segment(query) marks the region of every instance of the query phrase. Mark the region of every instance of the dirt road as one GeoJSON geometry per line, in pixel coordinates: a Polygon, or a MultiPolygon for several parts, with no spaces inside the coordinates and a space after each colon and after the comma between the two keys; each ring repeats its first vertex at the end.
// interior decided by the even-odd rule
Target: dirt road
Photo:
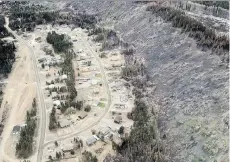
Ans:
{"type": "Polygon", "coordinates": [[[34,72],[32,66],[32,62],[29,49],[24,45],[20,43],[19,42],[19,47],[17,50],[16,56],[17,58],[12,71],[8,79],[8,83],[4,92],[3,100],[0,111],[0,117],[1,115],[4,110],[5,105],[7,102],[9,109],[9,115],[7,120],[5,126],[2,136],[3,138],[1,142],[0,155],[0,161],[3,161],[3,159],[13,161],[17,161],[14,157],[14,153],[12,157],[11,154],[15,151],[11,149],[9,149],[8,141],[11,141],[11,132],[14,126],[18,124],[23,124],[25,118],[26,112],[31,106],[33,98],[36,96],[36,85],[34,81],[34,72]]]}
{"type": "MultiPolygon", "coordinates": [[[[19,45],[18,54],[20,54],[20,59],[15,63],[15,67],[10,75],[7,87],[5,90],[4,97],[2,105],[7,101],[12,110],[9,112],[10,116],[8,120],[7,125],[4,130],[3,135],[3,139],[1,145],[1,150],[2,156],[0,156],[12,161],[13,158],[8,158],[6,153],[5,155],[6,147],[5,145],[7,140],[10,136],[10,133],[14,125],[19,124],[15,119],[19,118],[18,122],[19,121],[23,122],[24,118],[25,118],[26,110],[31,107],[32,100],[37,94],[39,111],[40,130],[38,135],[39,139],[38,146],[38,151],[44,142],[46,125],[46,106],[44,102],[44,97],[42,92],[41,85],[38,72],[38,68],[36,64],[36,60],[34,52],[32,48],[13,31],[8,27],[9,21],[6,17],[6,23],[5,27],[6,27],[8,31],[12,33],[18,41],[19,45]],[[35,92],[37,88],[37,93],[35,92]]],[[[36,161],[40,161],[38,158],[36,161]]]]}

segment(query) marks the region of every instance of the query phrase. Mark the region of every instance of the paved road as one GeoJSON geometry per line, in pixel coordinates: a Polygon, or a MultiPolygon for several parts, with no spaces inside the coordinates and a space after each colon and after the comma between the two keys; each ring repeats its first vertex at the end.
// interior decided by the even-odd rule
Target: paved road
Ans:
{"type": "Polygon", "coordinates": [[[83,39],[81,40],[79,38],[78,42],[81,41],[83,45],[87,49],[89,49],[91,53],[96,59],[99,65],[100,71],[102,75],[103,83],[104,87],[105,87],[108,98],[108,103],[106,107],[105,106],[105,110],[101,117],[95,122],[87,127],[83,129],[78,132],[77,132],[63,136],[59,138],[46,142],[43,146],[43,148],[50,144],[55,142],[56,141],[60,141],[68,138],[75,137],[83,132],[84,132],[90,129],[94,126],[98,124],[105,116],[108,112],[110,108],[111,102],[111,94],[110,92],[108,83],[106,77],[104,68],[100,61],[100,59],[93,49],[92,49],[90,44],[89,44],[87,39],[83,39]]]}
{"type": "Polygon", "coordinates": [[[7,18],[5,18],[6,22],[6,24],[5,26],[9,32],[13,34],[18,41],[23,44],[28,48],[30,52],[32,57],[32,61],[35,74],[35,78],[37,83],[37,94],[40,111],[39,110],[40,116],[39,120],[40,124],[40,130],[38,136],[40,136],[38,146],[38,151],[37,162],[39,162],[43,159],[40,158],[42,157],[41,154],[42,153],[41,148],[44,143],[45,136],[46,124],[46,105],[44,101],[44,97],[41,86],[41,82],[39,76],[38,67],[37,67],[35,54],[32,48],[23,40],[16,34],[16,32],[11,30],[8,25],[9,25],[9,19],[7,18]]]}

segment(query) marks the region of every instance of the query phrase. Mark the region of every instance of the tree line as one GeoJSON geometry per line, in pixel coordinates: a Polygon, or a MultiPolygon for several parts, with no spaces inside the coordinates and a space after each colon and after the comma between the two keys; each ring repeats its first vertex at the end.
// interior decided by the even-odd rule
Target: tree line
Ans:
{"type": "Polygon", "coordinates": [[[67,16],[66,15],[62,13],[62,9],[58,10],[53,10],[46,6],[38,4],[36,4],[26,1],[21,2],[19,1],[3,1],[1,3],[3,7],[3,11],[9,15],[9,26],[10,26],[12,30],[33,31],[36,26],[37,25],[46,24],[48,23],[53,25],[72,24],[79,27],[89,29],[94,27],[97,20],[95,15],[87,14],[84,12],[72,13],[67,16]]]}
{"type": "Polygon", "coordinates": [[[5,23],[5,19],[3,15],[0,15],[0,75],[1,74],[7,75],[10,72],[12,68],[12,66],[15,60],[15,51],[16,49],[14,43],[12,42],[3,41],[1,38],[3,38],[9,36],[10,36],[10,34],[4,26],[5,23]]]}
{"type": "Polygon", "coordinates": [[[209,28],[204,25],[199,21],[186,15],[185,12],[169,7],[153,5],[147,8],[148,11],[150,11],[158,16],[159,16],[164,20],[168,22],[172,22],[172,26],[175,27],[181,28],[183,33],[184,32],[188,33],[190,37],[194,38],[197,42],[197,46],[201,48],[202,48],[202,50],[210,49],[215,53],[222,56],[223,60],[221,61],[229,62],[228,51],[229,53],[229,39],[228,37],[224,35],[222,36],[218,36],[213,29],[209,28]]]}
{"type": "Polygon", "coordinates": [[[33,152],[34,148],[33,145],[34,147],[33,141],[34,143],[34,137],[35,131],[37,124],[36,114],[37,112],[36,99],[34,98],[32,105],[32,109],[29,111],[27,111],[26,118],[26,125],[23,127],[21,129],[19,140],[17,144],[16,145],[16,156],[20,158],[28,158],[33,152]]]}
{"type": "Polygon", "coordinates": [[[205,5],[206,6],[220,7],[225,9],[229,10],[229,1],[193,1],[193,2],[205,5]]]}
{"type": "Polygon", "coordinates": [[[52,44],[53,47],[55,52],[59,53],[62,52],[66,52],[71,46],[72,48],[72,42],[71,42],[69,37],[67,35],[63,34],[58,34],[54,31],[50,32],[49,32],[46,39],[48,43],[52,44]]]}
{"type": "MultiPolygon", "coordinates": [[[[68,50],[72,47],[72,43],[68,37],[67,39],[67,35],[62,34],[58,34],[54,31],[48,33],[47,38],[46,38],[48,43],[52,44],[55,51],[58,52],[63,52],[64,61],[60,64],[61,70],[57,72],[60,76],[63,75],[67,75],[67,80],[65,81],[67,88],[67,92],[70,94],[64,98],[68,100],[59,102],[61,103],[58,107],[61,111],[63,114],[69,107],[73,107],[80,110],[83,106],[83,102],[81,101],[76,101],[77,92],[75,86],[75,72],[74,72],[72,60],[75,55],[74,51],[72,50],[68,50]]],[[[56,114],[56,110],[57,109],[53,108],[50,117],[49,130],[53,130],[59,127],[60,124],[57,122],[55,114],[56,114]]],[[[57,91],[59,90],[55,88],[51,90],[57,91]]]]}

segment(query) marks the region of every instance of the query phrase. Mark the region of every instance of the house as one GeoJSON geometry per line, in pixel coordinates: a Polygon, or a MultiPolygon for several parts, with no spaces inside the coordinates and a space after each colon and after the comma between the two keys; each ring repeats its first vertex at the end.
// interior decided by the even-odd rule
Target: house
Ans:
{"type": "Polygon", "coordinates": [[[64,146],[63,146],[62,150],[65,154],[67,152],[71,152],[73,149],[73,145],[66,145],[64,146]]]}
{"type": "Polygon", "coordinates": [[[52,99],[53,99],[57,97],[57,92],[53,92],[51,93],[52,99]]]}
{"type": "Polygon", "coordinates": [[[92,144],[96,143],[97,139],[93,136],[91,137],[86,140],[86,144],[89,146],[94,145],[92,144]]]}
{"type": "Polygon", "coordinates": [[[80,112],[78,116],[80,119],[84,119],[87,115],[87,113],[83,111],[81,112],[80,112]]]}
{"type": "Polygon", "coordinates": [[[119,116],[119,115],[115,117],[114,122],[115,123],[120,124],[122,121],[122,116],[119,116]]]}
{"type": "MultiPolygon", "coordinates": [[[[53,84],[51,84],[47,87],[50,89],[54,88],[56,86],[53,84]]],[[[52,91],[52,93],[53,93],[53,92],[52,91]]]]}
{"type": "Polygon", "coordinates": [[[15,134],[13,135],[19,134],[21,130],[21,126],[17,125],[13,127],[12,134],[15,134]]]}
{"type": "Polygon", "coordinates": [[[70,126],[70,121],[65,119],[62,119],[58,122],[60,123],[60,127],[63,128],[70,126]]]}
{"type": "Polygon", "coordinates": [[[106,127],[104,128],[102,128],[99,132],[98,136],[100,137],[98,138],[102,138],[103,135],[104,137],[108,135],[109,133],[110,135],[110,128],[106,127]]]}
{"type": "Polygon", "coordinates": [[[82,53],[84,51],[81,49],[79,49],[77,53],[82,53]]]}
{"type": "Polygon", "coordinates": [[[49,69],[49,66],[46,65],[45,68],[46,71],[49,71],[50,67],[49,69]]]}

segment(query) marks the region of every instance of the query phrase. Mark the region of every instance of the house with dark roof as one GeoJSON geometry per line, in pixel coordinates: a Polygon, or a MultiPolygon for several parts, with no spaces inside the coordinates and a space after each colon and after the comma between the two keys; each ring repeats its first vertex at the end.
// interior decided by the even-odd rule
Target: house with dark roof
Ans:
{"type": "Polygon", "coordinates": [[[20,133],[21,130],[21,126],[17,125],[16,124],[13,128],[12,133],[13,134],[15,135],[20,133]]]}

